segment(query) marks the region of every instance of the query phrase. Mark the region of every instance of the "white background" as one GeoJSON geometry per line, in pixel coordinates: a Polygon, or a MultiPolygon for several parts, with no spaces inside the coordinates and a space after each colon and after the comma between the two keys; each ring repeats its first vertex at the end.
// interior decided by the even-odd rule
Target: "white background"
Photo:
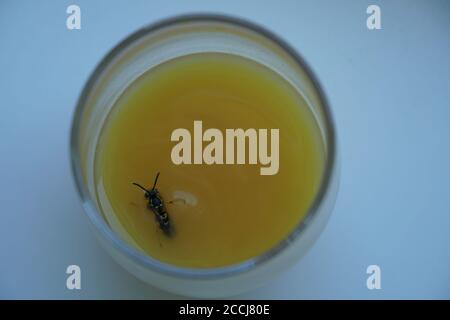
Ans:
{"type": "Polygon", "coordinates": [[[76,194],[70,170],[68,145],[70,123],[77,97],[91,71],[109,49],[131,32],[158,19],[182,13],[211,11],[236,15],[266,26],[292,44],[311,65],[326,90],[336,119],[342,158],[342,179],[336,207],[327,228],[310,252],[290,270],[257,291],[247,293],[238,298],[450,298],[450,212],[449,208],[450,66],[450,1],[236,1],[0,1],[0,213],[0,298],[170,298],[174,296],[146,286],[115,264],[97,242],[76,194]],[[380,5],[382,12],[382,31],[369,31],[366,27],[366,7],[372,3],[380,5]],[[82,271],[82,291],[66,290],[66,266],[78,264],[82,271]],[[81,7],[82,29],[74,32],[66,29],[66,7],[74,3],[81,7]],[[380,265],[382,272],[382,289],[370,291],[366,288],[366,267],[371,264],[380,265]]]}

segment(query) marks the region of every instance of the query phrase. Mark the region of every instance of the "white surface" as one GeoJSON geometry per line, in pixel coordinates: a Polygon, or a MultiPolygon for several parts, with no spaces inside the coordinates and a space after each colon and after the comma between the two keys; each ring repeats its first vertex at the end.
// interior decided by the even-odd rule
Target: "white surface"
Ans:
{"type": "Polygon", "coordinates": [[[76,99],[90,72],[105,53],[127,34],[154,20],[180,13],[211,11],[238,15],[264,25],[287,40],[305,57],[319,77],[329,97],[336,119],[342,154],[341,187],[336,208],[324,233],[309,253],[290,270],[258,291],[251,292],[239,298],[450,298],[450,215],[449,204],[450,70],[450,1],[375,1],[382,9],[382,31],[369,31],[366,27],[366,7],[373,2],[361,1],[263,1],[227,1],[39,1],[1,1],[0,6],[0,97],[0,198],[2,207],[0,229],[0,298],[173,298],[142,283],[116,265],[94,238],[75,191],[70,171],[68,145],[70,123],[76,99]],[[66,7],[74,2],[82,9],[82,30],[70,31],[65,28],[66,7]],[[65,268],[71,264],[80,265],[82,272],[82,290],[67,291],[65,268]],[[382,269],[382,289],[370,291],[366,288],[366,266],[377,263],[382,269]]]}

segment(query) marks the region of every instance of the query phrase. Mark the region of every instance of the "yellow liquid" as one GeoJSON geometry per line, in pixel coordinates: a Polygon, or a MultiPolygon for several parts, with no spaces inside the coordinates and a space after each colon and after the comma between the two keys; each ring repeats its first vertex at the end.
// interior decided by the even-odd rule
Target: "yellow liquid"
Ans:
{"type": "Polygon", "coordinates": [[[113,229],[129,242],[148,255],[163,262],[179,266],[202,268],[218,267],[238,263],[264,253],[285,238],[303,219],[317,192],[323,171],[324,161],[323,147],[318,126],[306,103],[288,82],[271,70],[251,60],[232,55],[216,53],[201,53],[177,58],[164,63],[145,73],[128,87],[115,104],[105,124],[97,151],[96,165],[97,192],[106,219],[113,229]],[[176,143],[170,140],[172,131],[178,128],[187,128],[193,136],[193,120],[203,120],[203,129],[218,128],[225,134],[225,129],[244,128],[267,129],[278,128],[280,133],[279,148],[279,172],[275,175],[260,175],[260,164],[223,165],[173,164],[170,152],[176,143]],[[161,172],[157,186],[164,200],[174,232],[169,238],[161,231],[153,213],[147,207],[143,192],[131,184],[135,181],[150,189],[157,172],[161,172]]]}

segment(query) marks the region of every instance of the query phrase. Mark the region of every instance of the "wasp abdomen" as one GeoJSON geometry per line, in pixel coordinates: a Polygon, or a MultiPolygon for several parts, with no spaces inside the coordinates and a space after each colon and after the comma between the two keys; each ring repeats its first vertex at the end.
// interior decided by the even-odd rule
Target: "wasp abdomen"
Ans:
{"type": "Polygon", "coordinates": [[[157,214],[157,218],[159,223],[160,229],[164,231],[165,233],[169,235],[171,230],[170,225],[169,219],[168,215],[166,211],[159,211],[157,214]]]}

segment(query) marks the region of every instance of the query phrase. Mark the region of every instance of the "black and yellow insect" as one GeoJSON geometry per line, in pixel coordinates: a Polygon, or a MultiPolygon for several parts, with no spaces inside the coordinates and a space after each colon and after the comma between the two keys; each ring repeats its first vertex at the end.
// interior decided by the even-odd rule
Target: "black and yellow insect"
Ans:
{"type": "Polygon", "coordinates": [[[149,190],[137,183],[132,183],[143,190],[145,198],[149,200],[147,205],[150,210],[154,213],[157,220],[159,224],[160,229],[167,235],[171,235],[171,226],[166,208],[162,197],[159,192],[156,188],[157,181],[159,177],[160,173],[158,172],[155,178],[153,187],[149,190]]]}

